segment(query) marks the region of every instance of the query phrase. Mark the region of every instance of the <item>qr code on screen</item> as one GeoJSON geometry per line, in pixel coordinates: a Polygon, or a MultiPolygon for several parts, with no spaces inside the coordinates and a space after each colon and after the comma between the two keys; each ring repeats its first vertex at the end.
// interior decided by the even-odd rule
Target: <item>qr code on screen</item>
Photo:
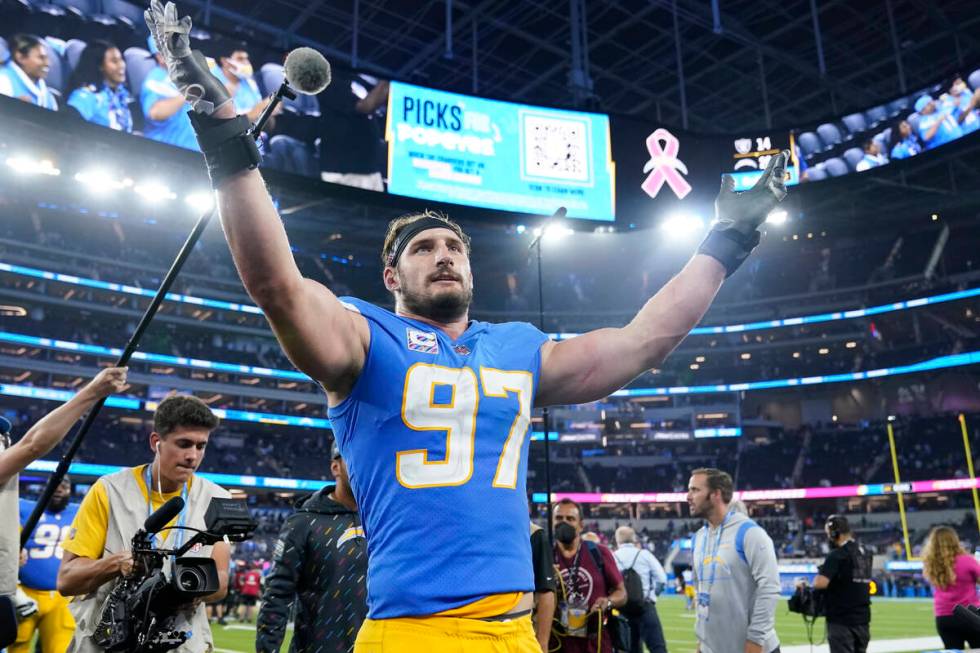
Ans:
{"type": "Polygon", "coordinates": [[[522,118],[523,154],[523,173],[525,177],[570,181],[588,182],[590,178],[590,124],[586,121],[523,113],[522,118]]]}

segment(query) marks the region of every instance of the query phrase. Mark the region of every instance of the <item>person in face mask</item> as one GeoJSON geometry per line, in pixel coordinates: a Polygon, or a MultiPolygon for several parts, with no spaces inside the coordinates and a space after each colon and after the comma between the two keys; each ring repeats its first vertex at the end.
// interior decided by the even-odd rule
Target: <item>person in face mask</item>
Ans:
{"type": "MultiPolygon", "coordinates": [[[[224,85],[232,98],[237,113],[247,115],[248,119],[254,123],[269,103],[269,98],[263,98],[253,77],[253,68],[247,51],[244,44],[232,41],[226,41],[215,51],[216,65],[210,70],[224,85]]],[[[274,116],[281,112],[282,105],[279,105],[265,126],[265,131],[271,131],[275,123],[274,116]]]]}
{"type": "Polygon", "coordinates": [[[554,558],[560,574],[557,616],[565,634],[558,637],[560,653],[611,653],[612,645],[610,636],[598,637],[600,623],[605,623],[606,614],[611,608],[624,606],[626,599],[626,592],[622,576],[611,551],[604,545],[582,540],[582,520],[580,505],[570,499],[563,499],[555,507],[553,514],[553,530],[555,539],[554,558]]]}

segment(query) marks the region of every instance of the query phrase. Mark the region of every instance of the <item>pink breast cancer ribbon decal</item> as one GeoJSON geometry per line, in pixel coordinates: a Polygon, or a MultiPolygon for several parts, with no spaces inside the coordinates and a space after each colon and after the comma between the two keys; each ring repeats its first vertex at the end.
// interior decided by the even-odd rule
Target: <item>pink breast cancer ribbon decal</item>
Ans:
{"type": "Polygon", "coordinates": [[[688,174],[686,166],[677,157],[679,149],[679,140],[665,129],[659,128],[646,138],[646,145],[651,158],[644,166],[643,173],[650,173],[640,187],[652,198],[655,198],[665,183],[667,184],[679,199],[683,199],[693,189],[682,175],[688,174]]]}

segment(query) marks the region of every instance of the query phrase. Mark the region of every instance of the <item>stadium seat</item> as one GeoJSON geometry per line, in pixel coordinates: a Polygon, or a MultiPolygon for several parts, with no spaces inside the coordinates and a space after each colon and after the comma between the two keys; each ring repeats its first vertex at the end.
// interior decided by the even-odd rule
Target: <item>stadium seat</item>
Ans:
{"type": "Polygon", "coordinates": [[[859,113],[856,113],[847,115],[842,118],[842,121],[849,131],[851,135],[857,134],[864,131],[867,127],[863,114],[859,113]]]}
{"type": "Polygon", "coordinates": [[[888,148],[890,140],[891,128],[889,128],[881,132],[880,132],[873,137],[873,141],[877,144],[881,152],[886,155],[890,155],[888,148]]]}
{"type": "Polygon", "coordinates": [[[123,0],[102,0],[102,13],[110,15],[132,26],[139,26],[143,25],[143,9],[130,2],[123,0]]]}
{"type": "Polygon", "coordinates": [[[66,43],[65,50],[65,63],[66,65],[65,78],[69,79],[77,66],[82,53],[87,45],[85,42],[79,39],[71,39],[66,43]]]}
{"type": "Polygon", "coordinates": [[[798,141],[804,156],[809,156],[822,150],[823,146],[818,135],[813,132],[805,132],[801,134],[800,133],[798,141]]]}
{"type": "Polygon", "coordinates": [[[6,63],[10,56],[9,49],[6,39],[0,36],[0,66],[6,63]]]}
{"type": "Polygon", "coordinates": [[[851,171],[856,170],[858,164],[863,158],[864,154],[861,148],[853,147],[848,149],[843,153],[843,157],[851,171]]]}
{"type": "Polygon", "coordinates": [[[63,85],[67,83],[67,76],[65,71],[64,54],[66,46],[66,42],[58,38],[50,36],[46,36],[43,40],[48,53],[49,63],[49,71],[45,81],[49,87],[59,91],[64,91],[63,85]]]}
{"type": "Polygon", "coordinates": [[[918,134],[919,130],[919,126],[920,116],[918,113],[911,113],[906,119],[912,127],[914,133],[918,134]]]}
{"type": "Polygon", "coordinates": [[[889,117],[895,117],[907,109],[910,105],[910,101],[908,97],[902,97],[888,104],[887,106],[889,117]]]}
{"type": "Polygon", "coordinates": [[[817,133],[824,144],[824,149],[827,150],[831,149],[836,145],[842,143],[842,136],[837,126],[831,123],[826,123],[817,127],[817,133]]]}
{"type": "Polygon", "coordinates": [[[264,160],[265,166],[293,174],[310,177],[318,176],[319,170],[317,162],[310,149],[306,144],[299,140],[290,136],[280,134],[272,137],[269,142],[268,150],[264,160]]]}
{"type": "Polygon", "coordinates": [[[865,114],[866,121],[871,128],[875,127],[888,118],[887,108],[883,105],[870,108],[865,114]]]}
{"type": "Polygon", "coordinates": [[[155,60],[146,49],[138,47],[130,47],[125,50],[123,54],[126,64],[126,74],[128,86],[132,95],[138,104],[144,80],[151,70],[157,65],[155,60]]]}
{"type": "Polygon", "coordinates": [[[970,74],[968,78],[968,84],[973,90],[977,90],[980,86],[980,69],[976,69],[970,74]]]}
{"type": "Polygon", "coordinates": [[[847,175],[850,171],[844,160],[838,157],[833,157],[824,162],[824,167],[828,175],[832,177],[837,177],[847,175]]]}
{"type": "Polygon", "coordinates": [[[807,179],[809,182],[823,180],[827,178],[827,174],[823,164],[818,164],[818,165],[811,167],[806,171],[807,179]]]}

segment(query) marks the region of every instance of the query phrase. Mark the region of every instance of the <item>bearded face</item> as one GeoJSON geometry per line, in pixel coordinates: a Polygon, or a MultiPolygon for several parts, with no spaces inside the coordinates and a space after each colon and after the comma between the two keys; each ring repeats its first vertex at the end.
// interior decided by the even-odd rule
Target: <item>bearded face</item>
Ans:
{"type": "Polygon", "coordinates": [[[452,230],[437,228],[421,232],[409,242],[395,266],[385,268],[385,281],[387,288],[395,293],[400,310],[438,322],[450,322],[466,317],[473,295],[473,282],[466,246],[452,230]]]}

